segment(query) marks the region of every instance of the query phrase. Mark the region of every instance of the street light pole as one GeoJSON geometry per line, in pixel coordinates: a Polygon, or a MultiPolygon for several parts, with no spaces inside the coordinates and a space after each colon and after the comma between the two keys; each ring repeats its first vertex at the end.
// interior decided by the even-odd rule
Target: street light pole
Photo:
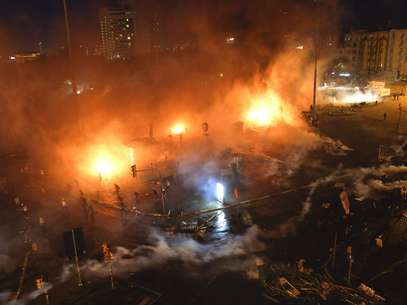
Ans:
{"type": "Polygon", "coordinates": [[[317,23],[315,28],[314,37],[314,73],[313,88],[313,92],[312,113],[312,122],[315,127],[317,123],[317,111],[316,107],[317,91],[317,87],[318,65],[318,39],[320,23],[319,19],[320,17],[319,11],[318,0],[315,0],[316,12],[318,14],[317,19],[317,23]]]}
{"type": "Polygon", "coordinates": [[[312,114],[313,124],[315,124],[317,119],[316,104],[316,98],[317,80],[317,67],[318,63],[317,52],[316,39],[315,37],[314,48],[315,48],[314,53],[314,72],[313,91],[313,104],[312,110],[313,110],[312,114]]]}
{"type": "Polygon", "coordinates": [[[64,12],[65,22],[66,36],[66,40],[68,49],[68,53],[71,65],[70,64],[70,69],[72,80],[72,89],[75,96],[77,93],[77,87],[75,75],[73,67],[72,49],[71,38],[70,27],[68,13],[67,5],[66,0],[63,0],[64,12]]]}

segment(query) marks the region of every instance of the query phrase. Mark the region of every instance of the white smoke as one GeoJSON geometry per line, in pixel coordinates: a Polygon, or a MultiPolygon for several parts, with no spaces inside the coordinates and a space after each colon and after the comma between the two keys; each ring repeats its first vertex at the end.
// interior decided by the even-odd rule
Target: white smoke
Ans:
{"type": "Polygon", "coordinates": [[[54,287],[49,283],[44,282],[44,288],[40,290],[35,290],[29,293],[25,294],[22,295],[22,297],[16,300],[14,299],[10,300],[10,297],[14,294],[11,292],[4,292],[0,293],[0,301],[6,302],[3,304],[6,305],[23,305],[28,304],[42,295],[44,295],[45,291],[47,293],[54,287]]]}
{"type": "Polygon", "coordinates": [[[291,217],[284,223],[279,225],[268,234],[273,238],[287,237],[287,236],[295,234],[298,226],[305,218],[308,214],[312,206],[312,197],[320,185],[328,183],[336,180],[341,172],[341,165],[339,168],[327,176],[316,180],[309,185],[309,191],[306,199],[302,204],[300,213],[291,217]]]}
{"type": "Polygon", "coordinates": [[[384,165],[379,167],[363,168],[358,168],[344,169],[340,166],[326,177],[318,179],[309,185],[309,191],[307,197],[303,203],[299,214],[293,216],[283,223],[279,225],[268,234],[273,238],[277,238],[284,237],[295,234],[298,226],[305,218],[308,214],[312,206],[312,197],[315,193],[318,187],[327,183],[348,181],[347,182],[354,193],[361,200],[378,197],[378,192],[387,192],[395,189],[399,189],[402,185],[407,185],[407,180],[398,180],[386,183],[379,179],[377,177],[389,176],[402,173],[407,173],[407,166],[402,166],[384,165]]]}
{"type": "Polygon", "coordinates": [[[398,180],[386,183],[382,181],[379,177],[385,177],[401,173],[407,173],[407,166],[382,166],[378,168],[363,168],[352,170],[347,173],[352,174],[353,180],[354,191],[359,200],[374,199],[378,198],[378,192],[384,192],[389,191],[400,188],[401,186],[406,184],[407,180],[398,180]]]}
{"type": "MultiPolygon", "coordinates": [[[[112,263],[112,269],[115,277],[125,277],[131,274],[150,267],[158,267],[168,262],[173,261],[182,262],[186,268],[190,268],[202,266],[206,264],[222,260],[221,264],[216,266],[216,272],[235,271],[246,271],[249,267],[253,266],[255,258],[254,253],[265,249],[265,245],[258,239],[259,233],[259,229],[256,225],[247,230],[246,234],[239,236],[234,236],[226,241],[215,244],[202,244],[193,239],[179,235],[169,237],[158,231],[153,231],[150,237],[151,244],[140,246],[134,249],[128,249],[118,246],[113,253],[114,259],[112,263]]],[[[105,278],[109,276],[110,270],[110,266],[104,262],[92,259],[82,264],[80,268],[85,278],[105,278]]],[[[24,305],[37,298],[54,287],[50,283],[45,283],[44,290],[36,290],[24,295],[17,300],[10,300],[13,294],[11,291],[0,292],[0,301],[6,305],[24,305]]],[[[68,281],[75,273],[74,267],[71,263],[63,266],[61,273],[54,284],[59,284],[68,281]]],[[[199,276],[206,276],[210,273],[201,274],[200,272],[199,276]]]]}
{"type": "MultiPolygon", "coordinates": [[[[168,237],[157,231],[153,232],[150,239],[152,243],[151,245],[143,245],[133,249],[127,249],[123,247],[117,247],[113,253],[114,257],[112,264],[115,276],[122,277],[149,267],[157,267],[163,264],[174,260],[182,262],[187,268],[202,265],[222,259],[241,257],[245,258],[237,265],[228,265],[232,269],[238,269],[243,267],[245,260],[250,259],[250,255],[265,248],[264,244],[258,239],[259,230],[257,226],[252,226],[243,236],[236,236],[218,244],[202,244],[193,239],[182,236],[168,237]]],[[[109,275],[109,269],[106,263],[95,260],[88,260],[81,268],[87,277],[105,277],[109,275]]]]}

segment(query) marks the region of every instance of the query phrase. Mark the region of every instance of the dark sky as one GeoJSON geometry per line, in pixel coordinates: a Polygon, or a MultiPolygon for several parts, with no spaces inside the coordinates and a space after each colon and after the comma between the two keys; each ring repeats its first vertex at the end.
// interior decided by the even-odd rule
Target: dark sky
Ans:
{"type": "MultiPolygon", "coordinates": [[[[35,48],[39,41],[43,41],[48,48],[54,48],[63,44],[64,39],[63,22],[63,11],[62,0],[18,0],[10,1],[2,0],[0,6],[0,34],[3,38],[3,44],[7,45],[7,51],[14,50],[30,50],[35,48]]],[[[361,28],[376,29],[387,27],[407,27],[407,18],[403,15],[407,10],[407,0],[338,0],[343,12],[341,29],[345,30],[361,28]]],[[[98,24],[97,9],[110,0],[67,0],[70,6],[73,31],[77,43],[88,43],[93,46],[98,38],[98,24]]],[[[192,2],[197,0],[157,0],[166,2],[170,8],[172,3],[183,1],[192,2]]],[[[139,4],[148,0],[138,0],[139,4]]],[[[206,0],[210,2],[220,0],[206,0]]],[[[297,0],[301,3],[306,0],[297,0]]],[[[5,47],[0,45],[4,52],[5,47]]],[[[278,2],[284,0],[274,0],[278,2]]]]}
{"type": "MultiPolygon", "coordinates": [[[[27,51],[35,48],[39,41],[43,41],[46,46],[53,48],[57,47],[63,44],[65,38],[62,0],[22,0],[6,1],[2,0],[0,6],[0,34],[6,33],[6,41],[11,45],[11,49],[23,50],[27,51]]],[[[104,3],[104,1],[92,0],[67,0],[70,10],[71,22],[73,29],[72,33],[76,34],[78,42],[82,43],[90,37],[94,39],[98,29],[97,8],[104,3]]],[[[89,39],[91,43],[94,43],[93,39],[89,39]]]]}
{"type": "Polygon", "coordinates": [[[404,14],[407,10],[407,0],[341,0],[339,1],[345,10],[345,16],[343,17],[342,26],[345,30],[352,29],[357,29],[361,28],[374,30],[377,29],[393,27],[398,28],[407,28],[407,19],[404,14]]]}

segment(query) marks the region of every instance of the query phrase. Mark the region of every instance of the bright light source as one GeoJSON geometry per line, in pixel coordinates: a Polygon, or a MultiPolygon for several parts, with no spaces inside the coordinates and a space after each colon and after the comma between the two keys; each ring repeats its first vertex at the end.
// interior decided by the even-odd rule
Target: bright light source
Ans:
{"type": "Polygon", "coordinates": [[[216,197],[218,202],[223,203],[224,199],[225,191],[224,185],[223,184],[218,182],[217,184],[216,182],[216,197]]]}
{"type": "Polygon", "coordinates": [[[94,173],[101,176],[105,179],[110,179],[114,176],[123,171],[124,165],[126,165],[120,157],[109,151],[105,149],[101,149],[94,155],[92,165],[94,173]]]}
{"type": "Polygon", "coordinates": [[[244,120],[250,128],[267,127],[273,126],[279,122],[285,122],[289,124],[294,124],[294,117],[291,110],[289,106],[285,104],[281,98],[272,90],[269,90],[263,93],[250,95],[249,98],[250,104],[244,115],[244,120]]]}
{"type": "Polygon", "coordinates": [[[351,75],[351,73],[346,73],[348,72],[344,73],[340,73],[339,76],[344,77],[350,77],[351,75]]]}
{"type": "Polygon", "coordinates": [[[226,40],[226,44],[233,44],[235,41],[235,37],[228,37],[226,40]]]}
{"type": "Polygon", "coordinates": [[[177,135],[184,134],[186,132],[186,128],[184,124],[182,123],[178,123],[176,124],[172,127],[170,129],[170,134],[173,135],[177,135]]]}
{"type": "Polygon", "coordinates": [[[345,96],[341,99],[341,102],[348,104],[353,104],[365,102],[366,103],[372,103],[378,100],[379,100],[379,95],[371,91],[366,92],[358,91],[352,94],[349,94],[345,96]]]}
{"type": "Polygon", "coordinates": [[[112,173],[113,171],[113,166],[111,162],[111,161],[106,158],[100,158],[95,161],[95,168],[98,174],[102,175],[108,175],[112,173]]]}
{"type": "Polygon", "coordinates": [[[295,48],[298,50],[303,50],[304,48],[304,46],[302,45],[300,45],[295,48]]]}

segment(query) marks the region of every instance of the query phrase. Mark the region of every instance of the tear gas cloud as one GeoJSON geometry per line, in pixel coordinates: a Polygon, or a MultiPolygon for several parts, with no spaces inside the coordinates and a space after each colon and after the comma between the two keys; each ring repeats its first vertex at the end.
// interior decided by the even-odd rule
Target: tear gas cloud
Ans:
{"type": "MultiPolygon", "coordinates": [[[[139,271],[148,268],[160,266],[171,261],[180,261],[192,272],[194,268],[223,259],[236,259],[240,261],[240,264],[225,264],[224,269],[216,267],[216,272],[233,271],[244,271],[248,264],[253,262],[256,253],[265,249],[265,245],[259,240],[259,229],[255,226],[249,229],[244,235],[231,237],[227,242],[220,242],[216,244],[205,245],[198,242],[193,239],[176,235],[172,237],[165,236],[159,232],[152,232],[150,237],[151,245],[145,245],[132,249],[117,247],[114,253],[114,258],[113,267],[116,276],[122,277],[139,271]]],[[[108,276],[109,270],[105,263],[94,260],[89,260],[81,267],[86,276],[99,278],[108,276]]],[[[196,276],[202,276],[201,272],[196,276]]]]}
{"type": "MultiPolygon", "coordinates": [[[[249,268],[254,266],[256,257],[255,253],[265,249],[265,244],[259,240],[260,232],[257,226],[253,226],[243,235],[231,237],[226,243],[221,241],[215,244],[208,245],[202,244],[188,237],[177,235],[171,237],[158,231],[151,231],[148,245],[142,245],[133,249],[128,249],[120,246],[115,249],[113,254],[114,258],[112,265],[114,277],[126,277],[134,273],[150,268],[156,268],[170,262],[181,262],[188,271],[190,276],[201,277],[206,277],[225,272],[246,272],[249,268]],[[218,262],[214,268],[207,269],[208,264],[218,262]],[[201,272],[199,268],[206,268],[205,274],[201,272]]],[[[109,277],[110,269],[110,265],[94,259],[90,259],[82,263],[80,267],[84,277],[88,280],[98,280],[109,277]]],[[[19,305],[26,304],[40,296],[44,291],[36,290],[23,295],[18,301],[8,301],[12,295],[12,292],[0,292],[0,299],[7,305],[19,305]]],[[[48,291],[57,285],[67,281],[75,274],[75,268],[71,265],[64,265],[59,277],[52,284],[47,283],[44,290],[48,291]]]]}

